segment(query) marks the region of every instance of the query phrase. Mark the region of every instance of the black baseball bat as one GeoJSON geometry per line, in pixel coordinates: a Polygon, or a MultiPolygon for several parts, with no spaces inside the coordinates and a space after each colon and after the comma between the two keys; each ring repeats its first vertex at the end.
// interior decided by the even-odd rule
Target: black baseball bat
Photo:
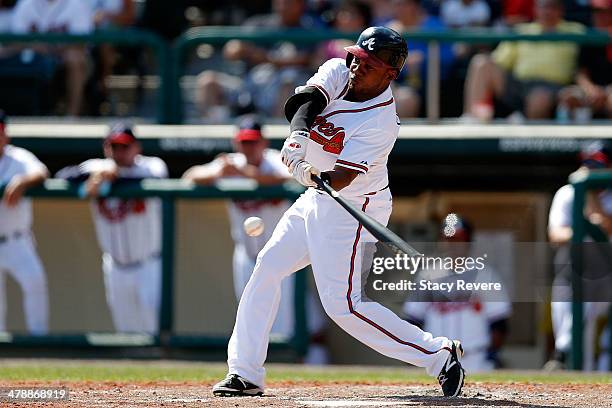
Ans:
{"type": "Polygon", "coordinates": [[[410,256],[421,256],[423,255],[400,238],[400,237],[364,212],[356,208],[343,197],[328,184],[322,180],[319,176],[313,174],[311,178],[317,185],[320,189],[324,191],[329,195],[337,202],[367,230],[376,238],[383,243],[389,244],[398,250],[410,256]]]}

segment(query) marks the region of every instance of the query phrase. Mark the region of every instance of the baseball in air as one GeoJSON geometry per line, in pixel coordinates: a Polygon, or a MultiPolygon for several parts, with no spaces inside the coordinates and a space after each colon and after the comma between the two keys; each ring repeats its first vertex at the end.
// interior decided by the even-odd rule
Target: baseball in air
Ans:
{"type": "Polygon", "coordinates": [[[261,235],[263,232],[265,227],[262,219],[258,217],[250,217],[245,220],[244,224],[244,228],[247,235],[254,237],[261,235]]]}

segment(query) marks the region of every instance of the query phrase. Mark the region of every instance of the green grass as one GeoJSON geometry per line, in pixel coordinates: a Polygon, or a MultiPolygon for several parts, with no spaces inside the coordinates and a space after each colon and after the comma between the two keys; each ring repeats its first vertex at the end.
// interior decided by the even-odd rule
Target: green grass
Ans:
{"type": "MultiPolygon", "coordinates": [[[[156,361],[152,362],[130,361],[36,360],[1,360],[0,365],[0,381],[114,381],[129,382],[174,381],[209,382],[217,381],[225,375],[225,364],[217,363],[156,361]]],[[[270,364],[267,369],[269,382],[282,381],[359,382],[384,383],[434,383],[434,380],[426,375],[423,370],[397,367],[343,366],[315,367],[305,367],[296,365],[270,364]]],[[[612,373],[602,374],[571,372],[563,372],[551,374],[537,371],[499,371],[490,373],[468,376],[468,382],[489,382],[550,383],[562,384],[567,383],[612,384],[612,373]]]]}

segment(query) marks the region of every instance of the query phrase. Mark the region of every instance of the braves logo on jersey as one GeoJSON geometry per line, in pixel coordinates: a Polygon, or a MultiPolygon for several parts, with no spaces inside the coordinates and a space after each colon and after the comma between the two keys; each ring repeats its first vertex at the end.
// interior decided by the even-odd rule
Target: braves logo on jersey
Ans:
{"type": "Polygon", "coordinates": [[[310,139],[323,146],[324,151],[339,155],[342,151],[344,145],[345,131],[344,127],[337,126],[322,116],[317,116],[310,131],[310,139]]]}
{"type": "Polygon", "coordinates": [[[109,222],[121,222],[129,214],[144,214],[146,211],[146,202],[142,199],[116,200],[110,199],[97,199],[98,210],[101,216],[109,222]]]}

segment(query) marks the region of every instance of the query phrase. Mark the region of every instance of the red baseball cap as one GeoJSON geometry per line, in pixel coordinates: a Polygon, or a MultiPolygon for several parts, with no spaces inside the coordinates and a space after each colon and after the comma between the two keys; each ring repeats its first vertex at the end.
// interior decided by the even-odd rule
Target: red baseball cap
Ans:
{"type": "Polygon", "coordinates": [[[608,11],[612,9],[612,0],[591,0],[590,5],[591,3],[591,8],[595,10],[603,10],[608,11]]]}
{"type": "Polygon", "coordinates": [[[249,117],[243,120],[240,124],[238,132],[235,134],[234,138],[237,142],[250,141],[258,141],[264,139],[263,135],[261,131],[261,123],[254,119],[249,117]]]}
{"type": "Polygon", "coordinates": [[[131,128],[126,126],[115,126],[106,138],[106,142],[113,144],[130,145],[136,142],[136,138],[131,128]]]}

